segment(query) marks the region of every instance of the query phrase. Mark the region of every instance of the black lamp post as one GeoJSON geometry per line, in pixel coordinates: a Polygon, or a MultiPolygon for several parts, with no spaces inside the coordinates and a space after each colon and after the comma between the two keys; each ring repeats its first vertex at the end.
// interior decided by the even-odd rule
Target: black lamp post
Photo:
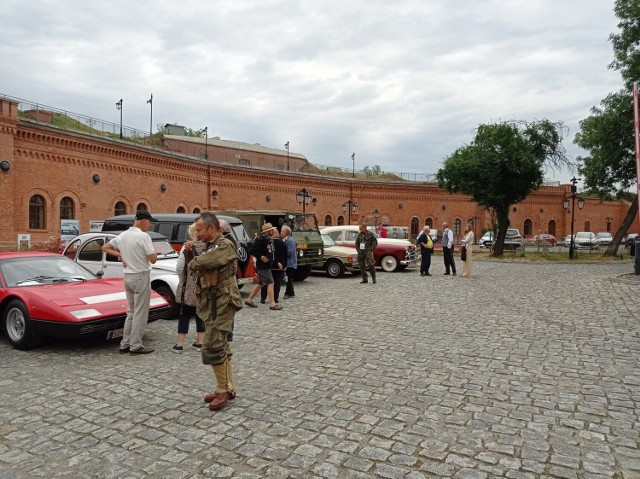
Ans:
{"type": "Polygon", "coordinates": [[[374,219],[374,225],[377,229],[377,221],[380,216],[380,214],[376,208],[372,213],[372,215],[374,219]]]}
{"type": "Polygon", "coordinates": [[[296,199],[299,204],[302,204],[303,209],[303,213],[307,212],[306,211],[306,205],[310,204],[312,196],[311,195],[306,189],[307,188],[303,188],[298,192],[296,194],[296,199]]]}
{"type": "Polygon", "coordinates": [[[208,126],[205,126],[203,130],[203,134],[205,138],[205,160],[208,160],[208,126]]]}
{"type": "Polygon", "coordinates": [[[284,145],[287,151],[287,171],[291,170],[290,169],[290,159],[289,148],[290,144],[288,140],[284,145]]]}
{"type": "Polygon", "coordinates": [[[123,139],[123,128],[122,117],[123,103],[123,99],[121,99],[116,103],[116,107],[120,112],[120,130],[119,135],[120,139],[123,139]]]}
{"type": "Polygon", "coordinates": [[[151,92],[150,99],[146,101],[148,102],[146,103],[150,104],[150,137],[153,133],[152,134],[153,112],[153,95],[151,92]]]}
{"type": "Polygon", "coordinates": [[[357,203],[350,199],[341,206],[343,214],[348,212],[348,224],[351,224],[351,213],[356,213],[358,207],[357,203]]]}
{"type": "MultiPolygon", "coordinates": [[[[572,183],[571,189],[572,195],[569,197],[565,197],[563,200],[563,208],[571,212],[571,235],[569,251],[569,258],[573,260],[575,257],[575,245],[574,230],[575,208],[575,204],[577,188],[577,182],[581,180],[574,177],[570,180],[572,183]],[[571,207],[569,210],[569,198],[571,198],[571,207]]],[[[584,207],[584,198],[578,198],[578,204],[580,210],[584,207]]]]}
{"type": "Polygon", "coordinates": [[[352,164],[352,178],[355,178],[355,152],[351,154],[352,164]]]}

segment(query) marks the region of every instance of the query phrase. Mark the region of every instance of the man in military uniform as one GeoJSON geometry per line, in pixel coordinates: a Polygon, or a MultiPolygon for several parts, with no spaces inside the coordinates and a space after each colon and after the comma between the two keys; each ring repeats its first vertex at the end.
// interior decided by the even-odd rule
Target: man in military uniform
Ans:
{"type": "Polygon", "coordinates": [[[373,256],[373,251],[377,244],[377,239],[374,233],[368,230],[366,224],[359,224],[359,230],[360,232],[356,238],[356,242],[355,247],[358,253],[358,257],[362,278],[361,284],[368,283],[367,270],[369,270],[374,284],[376,283],[376,277],[375,264],[373,256]]]}
{"type": "Polygon", "coordinates": [[[196,221],[196,230],[199,240],[206,243],[205,251],[197,257],[193,248],[185,247],[185,253],[189,268],[198,272],[198,284],[196,289],[197,301],[197,314],[205,322],[205,336],[201,352],[203,364],[211,364],[216,380],[216,390],[206,395],[204,401],[208,403],[211,410],[222,409],[236,394],[231,363],[232,353],[226,336],[231,332],[236,312],[243,307],[236,279],[237,263],[237,251],[232,242],[223,236],[218,218],[213,212],[204,211],[196,221]]]}

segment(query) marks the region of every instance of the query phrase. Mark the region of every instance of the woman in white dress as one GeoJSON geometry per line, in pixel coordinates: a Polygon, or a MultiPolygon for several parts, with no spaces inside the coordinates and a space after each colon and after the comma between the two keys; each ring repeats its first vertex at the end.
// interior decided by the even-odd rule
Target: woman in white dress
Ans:
{"type": "Polygon", "coordinates": [[[474,236],[473,229],[471,224],[467,224],[465,227],[465,233],[462,239],[461,243],[463,247],[466,247],[466,258],[463,262],[463,268],[462,277],[470,277],[472,268],[472,253],[474,240],[474,236]]]}

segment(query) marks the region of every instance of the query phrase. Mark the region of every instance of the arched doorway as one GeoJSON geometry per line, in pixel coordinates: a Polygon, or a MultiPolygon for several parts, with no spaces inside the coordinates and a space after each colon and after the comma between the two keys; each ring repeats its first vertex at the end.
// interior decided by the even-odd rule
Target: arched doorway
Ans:
{"type": "Polygon", "coordinates": [[[547,231],[548,233],[554,236],[556,236],[556,222],[555,220],[551,220],[548,222],[547,231]]]}

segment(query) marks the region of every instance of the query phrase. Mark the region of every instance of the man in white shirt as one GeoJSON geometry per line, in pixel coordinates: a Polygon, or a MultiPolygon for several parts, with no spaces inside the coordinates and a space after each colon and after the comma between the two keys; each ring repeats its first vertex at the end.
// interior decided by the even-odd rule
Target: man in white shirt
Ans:
{"type": "Polygon", "coordinates": [[[443,249],[444,262],[446,273],[445,271],[444,275],[449,275],[452,273],[456,277],[456,270],[455,261],[453,255],[453,243],[454,239],[452,230],[448,228],[448,223],[444,222],[442,225],[443,229],[442,245],[443,249]]]}
{"type": "Polygon", "coordinates": [[[123,354],[128,352],[133,355],[152,353],[155,349],[143,347],[142,340],[149,314],[149,305],[151,292],[150,279],[151,264],[156,263],[157,257],[150,237],[146,232],[151,229],[155,220],[148,211],[139,211],[136,215],[134,225],[103,246],[102,251],[121,258],[124,266],[124,284],[128,305],[122,340],[120,344],[120,353],[123,354]]]}

